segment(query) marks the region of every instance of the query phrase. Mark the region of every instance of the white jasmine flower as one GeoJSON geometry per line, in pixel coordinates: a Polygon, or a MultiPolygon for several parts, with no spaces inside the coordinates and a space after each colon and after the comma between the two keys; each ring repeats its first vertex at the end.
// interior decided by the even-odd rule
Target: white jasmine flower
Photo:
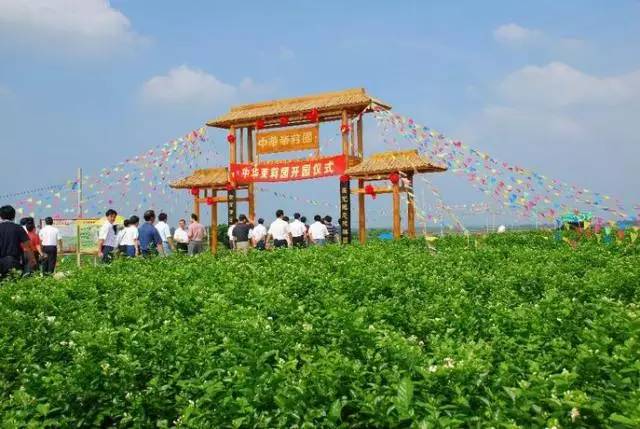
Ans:
{"type": "Polygon", "coordinates": [[[428,369],[428,371],[432,373],[436,372],[438,368],[437,365],[430,365],[428,369]]]}
{"type": "Polygon", "coordinates": [[[580,417],[580,413],[577,407],[575,407],[570,411],[570,415],[572,422],[575,422],[578,417],[580,417]]]}

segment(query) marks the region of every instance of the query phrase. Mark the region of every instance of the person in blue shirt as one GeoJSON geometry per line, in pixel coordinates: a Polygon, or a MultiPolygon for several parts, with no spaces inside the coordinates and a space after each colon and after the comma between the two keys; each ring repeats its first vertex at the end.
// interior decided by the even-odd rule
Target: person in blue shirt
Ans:
{"type": "Polygon", "coordinates": [[[145,222],[138,228],[139,236],[138,238],[140,249],[142,256],[149,256],[157,254],[164,255],[163,244],[161,237],[154,225],[155,218],[156,218],[154,210],[147,210],[143,215],[145,222]]]}

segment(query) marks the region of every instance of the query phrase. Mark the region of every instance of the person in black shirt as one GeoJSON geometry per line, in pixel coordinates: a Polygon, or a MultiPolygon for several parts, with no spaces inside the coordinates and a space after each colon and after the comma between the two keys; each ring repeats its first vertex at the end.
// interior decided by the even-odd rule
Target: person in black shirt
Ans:
{"type": "Polygon", "coordinates": [[[232,233],[234,238],[235,244],[235,249],[246,253],[249,248],[249,233],[252,228],[252,225],[248,223],[247,215],[241,214],[239,217],[239,222],[235,226],[232,233]]]}
{"type": "Polygon", "coordinates": [[[31,242],[24,228],[14,223],[15,215],[15,209],[10,205],[0,207],[0,278],[4,278],[12,269],[20,269],[22,265],[20,260],[24,257],[27,259],[29,267],[34,271],[37,266],[32,247],[31,242]]]}

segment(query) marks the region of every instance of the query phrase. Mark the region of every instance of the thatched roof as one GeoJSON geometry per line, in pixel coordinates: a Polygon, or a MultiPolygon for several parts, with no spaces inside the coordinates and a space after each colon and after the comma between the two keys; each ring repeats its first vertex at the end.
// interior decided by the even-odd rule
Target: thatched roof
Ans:
{"type": "Polygon", "coordinates": [[[293,125],[307,122],[304,118],[304,114],[315,108],[318,109],[320,122],[339,119],[343,109],[353,113],[359,113],[366,109],[371,110],[376,106],[381,109],[387,110],[392,107],[380,101],[373,98],[367,94],[364,88],[356,88],[342,91],[321,93],[314,95],[235,106],[227,113],[206,123],[208,126],[221,128],[253,126],[258,119],[264,120],[266,129],[272,126],[279,126],[279,118],[284,115],[289,116],[289,124],[293,125]]]}
{"type": "Polygon", "coordinates": [[[178,189],[203,188],[213,188],[225,186],[228,182],[228,170],[225,166],[220,168],[196,169],[191,175],[175,181],[170,184],[170,187],[178,189]]]}
{"type": "Polygon", "coordinates": [[[360,163],[347,169],[346,174],[355,177],[370,177],[379,176],[385,179],[389,173],[395,172],[414,173],[441,172],[448,170],[446,167],[433,164],[426,157],[419,155],[418,150],[409,150],[405,151],[394,151],[377,153],[365,159],[360,163]]]}

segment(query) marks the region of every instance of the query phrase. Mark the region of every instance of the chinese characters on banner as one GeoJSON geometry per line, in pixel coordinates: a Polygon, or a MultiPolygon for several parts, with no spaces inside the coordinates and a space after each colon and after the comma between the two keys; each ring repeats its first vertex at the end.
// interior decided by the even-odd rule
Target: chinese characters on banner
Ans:
{"type": "Polygon", "coordinates": [[[231,224],[232,220],[237,218],[237,205],[236,190],[232,189],[227,191],[228,199],[227,207],[228,217],[229,227],[231,224]]]}
{"type": "Polygon", "coordinates": [[[349,180],[343,181],[341,179],[340,186],[340,215],[341,237],[341,243],[346,244],[351,243],[351,213],[350,182],[349,180]]]}
{"type": "Polygon", "coordinates": [[[257,154],[264,154],[303,150],[319,148],[319,129],[317,125],[312,127],[294,128],[276,131],[262,132],[258,132],[256,136],[257,148],[257,154]]]}
{"type": "Polygon", "coordinates": [[[308,160],[292,160],[272,161],[264,163],[253,164],[247,163],[232,163],[230,166],[232,180],[237,183],[264,182],[279,182],[309,179],[339,175],[343,174],[346,169],[346,158],[343,154],[338,156],[306,159],[308,160]]]}

